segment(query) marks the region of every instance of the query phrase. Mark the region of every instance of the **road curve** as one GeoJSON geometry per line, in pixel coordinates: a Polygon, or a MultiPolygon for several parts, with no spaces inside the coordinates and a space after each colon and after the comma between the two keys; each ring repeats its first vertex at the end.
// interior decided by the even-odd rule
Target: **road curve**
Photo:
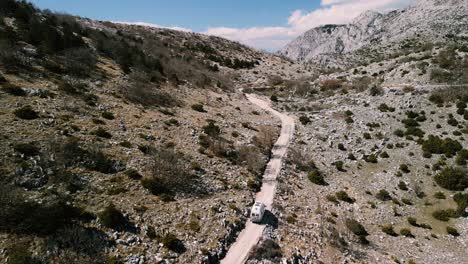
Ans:
{"type": "MultiPolygon", "coordinates": [[[[272,150],[271,158],[264,173],[262,186],[260,191],[256,196],[256,201],[259,201],[265,204],[268,210],[271,210],[272,205],[274,198],[277,181],[275,181],[281,170],[283,159],[285,156],[290,142],[293,136],[295,127],[294,119],[271,108],[270,103],[264,100],[260,99],[255,95],[251,94],[246,94],[247,99],[252,103],[261,108],[272,113],[272,114],[281,119],[282,125],[281,133],[272,150]]],[[[238,236],[236,241],[230,248],[225,258],[221,260],[221,264],[239,264],[244,263],[247,259],[250,251],[259,241],[266,225],[255,224],[249,221],[248,221],[245,227],[238,236]]]]}

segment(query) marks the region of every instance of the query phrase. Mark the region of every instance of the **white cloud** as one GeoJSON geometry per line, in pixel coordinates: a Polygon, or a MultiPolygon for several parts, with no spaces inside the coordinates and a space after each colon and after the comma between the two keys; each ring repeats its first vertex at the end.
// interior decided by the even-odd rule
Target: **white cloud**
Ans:
{"type": "Polygon", "coordinates": [[[187,28],[175,26],[163,26],[156,24],[149,23],[143,22],[120,22],[116,21],[118,22],[113,22],[116,23],[130,25],[134,25],[151,27],[158,28],[170,29],[175,30],[188,32],[192,32],[192,30],[187,28]]]}
{"type": "Polygon", "coordinates": [[[321,0],[321,7],[311,12],[306,12],[299,10],[294,11],[288,19],[288,27],[263,27],[241,28],[216,27],[210,28],[202,33],[223,37],[228,39],[235,40],[258,49],[275,50],[279,49],[293,39],[311,28],[326,24],[340,24],[347,23],[365,11],[370,10],[385,12],[406,6],[415,0],[321,0]]]}

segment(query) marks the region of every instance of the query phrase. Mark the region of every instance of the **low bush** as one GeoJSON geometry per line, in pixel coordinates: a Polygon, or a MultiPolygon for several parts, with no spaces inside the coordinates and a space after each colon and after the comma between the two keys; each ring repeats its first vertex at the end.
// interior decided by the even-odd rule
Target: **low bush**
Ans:
{"type": "Polygon", "coordinates": [[[203,112],[202,113],[206,112],[206,110],[204,108],[203,104],[194,104],[191,106],[192,110],[199,112],[203,112]]]}
{"type": "Polygon", "coordinates": [[[448,209],[444,210],[440,209],[442,210],[437,210],[432,213],[432,216],[437,220],[446,222],[450,220],[450,218],[454,218],[457,217],[457,213],[456,211],[452,209],[448,209]]]}
{"type": "Polygon", "coordinates": [[[403,130],[399,129],[398,129],[394,131],[394,135],[398,137],[402,137],[406,134],[405,133],[403,130]]]}
{"type": "Polygon", "coordinates": [[[325,180],[323,174],[317,169],[313,169],[308,173],[308,177],[309,181],[310,181],[315,184],[324,186],[328,185],[325,180]]]}
{"type": "Polygon", "coordinates": [[[40,204],[32,201],[26,201],[22,194],[18,191],[3,185],[0,188],[0,232],[6,232],[20,234],[51,235],[59,229],[66,225],[70,224],[73,220],[81,217],[83,213],[80,209],[73,207],[69,202],[62,198],[58,197],[51,197],[48,201],[44,201],[40,204]]]}
{"type": "Polygon", "coordinates": [[[462,145],[457,141],[449,138],[443,139],[437,136],[429,135],[427,140],[424,141],[422,145],[422,150],[429,153],[434,154],[444,154],[448,156],[453,156],[457,154],[457,152],[463,149],[462,145]]]}
{"type": "Polygon", "coordinates": [[[192,184],[192,176],[188,173],[190,170],[187,163],[184,158],[180,153],[177,153],[170,149],[165,149],[163,150],[159,150],[154,154],[154,158],[151,167],[152,175],[142,180],[142,184],[144,188],[148,189],[151,193],[155,195],[170,194],[176,191],[183,191],[192,184]]]}
{"type": "Polygon", "coordinates": [[[16,96],[26,96],[27,94],[25,90],[18,86],[12,84],[6,83],[8,84],[3,84],[2,91],[3,91],[11,95],[16,96]]]}
{"type": "Polygon", "coordinates": [[[460,167],[446,167],[439,173],[435,177],[434,175],[434,179],[438,185],[448,190],[457,191],[462,191],[468,187],[468,170],[460,167]]]}
{"type": "Polygon", "coordinates": [[[395,112],[396,109],[392,107],[390,107],[386,104],[384,103],[380,105],[379,105],[378,109],[382,112],[395,112]]]}
{"type": "Polygon", "coordinates": [[[468,149],[462,149],[462,150],[458,152],[456,159],[456,161],[455,159],[457,165],[463,166],[467,165],[468,157],[468,149]]]}
{"type": "Polygon", "coordinates": [[[363,138],[368,140],[372,139],[371,135],[369,135],[371,134],[366,132],[363,134],[363,138]]]}
{"type": "Polygon", "coordinates": [[[14,148],[15,151],[22,154],[27,157],[36,156],[40,154],[40,150],[38,147],[31,143],[18,143],[20,144],[15,144],[13,148],[14,148]]]}
{"type": "Polygon", "coordinates": [[[273,102],[278,102],[278,97],[275,95],[271,95],[270,100],[273,102]]]}
{"type": "Polygon", "coordinates": [[[143,177],[142,176],[136,169],[127,169],[129,170],[125,171],[125,175],[131,179],[135,180],[139,180],[143,177]]]}
{"type": "Polygon", "coordinates": [[[105,129],[101,127],[98,127],[97,129],[92,132],[92,134],[102,138],[104,138],[108,139],[112,138],[112,134],[111,134],[105,129]]]}
{"type": "Polygon", "coordinates": [[[310,118],[304,115],[303,115],[299,117],[299,121],[304,125],[306,125],[310,123],[311,122],[310,118]]]}
{"type": "Polygon", "coordinates": [[[389,192],[383,189],[381,190],[376,194],[376,198],[382,201],[388,201],[392,199],[392,198],[389,193],[389,192]]]}
{"type": "Polygon", "coordinates": [[[385,151],[381,153],[380,156],[380,157],[385,159],[390,157],[388,153],[388,152],[385,151]]]}
{"type": "Polygon", "coordinates": [[[449,226],[446,227],[447,234],[451,235],[455,237],[461,236],[460,235],[460,234],[456,228],[449,226]]]}
{"type": "Polygon", "coordinates": [[[337,170],[343,172],[345,171],[344,166],[344,162],[342,161],[337,161],[335,162],[334,163],[334,164],[337,170]]]}
{"type": "Polygon", "coordinates": [[[343,201],[348,203],[352,203],[351,204],[355,202],[355,200],[353,198],[349,197],[349,195],[344,191],[338,191],[340,192],[336,192],[335,195],[338,200],[343,201]]]}
{"type": "Polygon", "coordinates": [[[8,255],[8,259],[7,264],[38,264],[42,263],[42,262],[33,256],[28,247],[27,244],[18,243],[14,243],[12,246],[7,249],[8,255]]]}
{"type": "Polygon", "coordinates": [[[101,116],[106,119],[111,120],[115,119],[115,117],[113,113],[106,111],[102,113],[101,116]]]}
{"type": "Polygon", "coordinates": [[[466,216],[467,215],[466,208],[468,208],[468,193],[458,193],[454,195],[453,199],[457,204],[457,213],[459,216],[466,217],[466,216]]]}
{"type": "Polygon", "coordinates": [[[16,117],[26,120],[31,120],[39,118],[38,112],[34,110],[33,109],[31,106],[27,105],[27,106],[22,107],[15,110],[14,113],[16,117]]]}
{"type": "Polygon", "coordinates": [[[100,221],[105,227],[117,230],[122,230],[120,229],[124,228],[127,223],[127,221],[121,211],[119,210],[112,203],[109,205],[101,212],[98,215],[100,221]]]}
{"type": "Polygon", "coordinates": [[[260,244],[255,247],[254,246],[253,252],[251,258],[255,259],[259,261],[266,260],[274,261],[275,260],[279,260],[282,258],[282,254],[280,246],[274,241],[270,239],[264,239],[260,244]]]}
{"type": "Polygon", "coordinates": [[[220,127],[214,124],[214,122],[210,122],[202,128],[205,134],[210,136],[214,138],[216,138],[220,135],[221,131],[220,127]]]}
{"type": "Polygon", "coordinates": [[[442,192],[437,192],[434,194],[434,198],[439,199],[446,199],[446,195],[442,192]]]}
{"type": "Polygon", "coordinates": [[[366,158],[364,158],[366,162],[371,163],[378,163],[378,159],[376,155],[372,154],[370,155],[364,157],[366,158]]]}
{"type": "Polygon", "coordinates": [[[386,224],[381,227],[382,232],[383,232],[391,236],[395,236],[394,237],[398,236],[398,235],[394,230],[393,226],[390,224],[386,224]]]}
{"type": "Polygon", "coordinates": [[[407,164],[401,164],[399,168],[403,173],[408,173],[410,172],[409,168],[407,164]]]}
{"type": "Polygon", "coordinates": [[[186,249],[183,243],[180,239],[177,238],[177,236],[171,233],[167,233],[169,234],[165,234],[161,239],[161,243],[164,244],[162,245],[168,249],[177,253],[182,253],[186,251],[186,249]]]}
{"type": "Polygon", "coordinates": [[[336,197],[335,195],[327,195],[326,198],[329,202],[331,202],[335,204],[339,204],[339,202],[336,197]]]}
{"type": "Polygon", "coordinates": [[[407,185],[404,181],[400,181],[398,185],[398,186],[400,190],[407,191],[408,189],[407,185]]]}
{"type": "Polygon", "coordinates": [[[402,228],[400,231],[400,233],[402,236],[414,238],[414,236],[411,231],[410,229],[406,228],[402,228]]]}
{"type": "Polygon", "coordinates": [[[348,229],[355,235],[359,237],[360,241],[364,244],[368,244],[367,238],[365,237],[369,235],[365,228],[357,221],[353,219],[346,219],[345,224],[348,229]]]}

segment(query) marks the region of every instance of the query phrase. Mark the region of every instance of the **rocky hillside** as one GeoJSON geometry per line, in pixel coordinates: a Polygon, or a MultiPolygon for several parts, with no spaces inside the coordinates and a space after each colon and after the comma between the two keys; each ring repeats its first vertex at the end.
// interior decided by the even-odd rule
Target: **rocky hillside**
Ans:
{"type": "Polygon", "coordinates": [[[283,48],[279,53],[293,60],[300,62],[309,62],[336,67],[344,67],[383,58],[397,52],[416,46],[422,48],[428,44],[467,42],[467,34],[465,30],[468,26],[468,19],[467,15],[468,5],[467,0],[452,0],[448,1],[430,0],[419,0],[413,5],[400,10],[396,10],[386,14],[381,14],[371,11],[365,12],[347,25],[327,25],[312,29],[302,35],[283,48]],[[411,45],[405,42],[416,42],[411,45]]]}
{"type": "Polygon", "coordinates": [[[249,76],[262,75],[264,71],[280,71],[288,62],[220,38],[171,30],[116,24],[42,11],[23,1],[8,0],[0,2],[0,150],[3,154],[0,160],[0,263],[156,263],[162,260],[181,263],[195,263],[214,261],[222,257],[234,234],[246,220],[245,211],[254,200],[269,153],[278,131],[278,121],[250,105],[243,95],[237,92],[246,72],[251,72],[249,76]]]}

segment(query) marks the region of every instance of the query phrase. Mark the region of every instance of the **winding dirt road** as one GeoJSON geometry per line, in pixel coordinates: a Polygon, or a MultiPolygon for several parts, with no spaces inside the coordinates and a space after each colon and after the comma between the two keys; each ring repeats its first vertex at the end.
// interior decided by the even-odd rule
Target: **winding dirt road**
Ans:
{"type": "MultiPolygon", "coordinates": [[[[294,119],[271,108],[270,103],[259,98],[255,95],[251,94],[246,94],[247,99],[252,103],[265,110],[270,112],[281,119],[282,127],[280,136],[274,146],[272,151],[272,155],[264,173],[261,191],[256,196],[256,200],[265,204],[268,210],[270,210],[274,199],[275,191],[277,182],[276,179],[281,170],[283,159],[286,154],[289,144],[293,136],[295,127],[294,119]]],[[[223,264],[237,264],[244,263],[247,259],[250,251],[259,241],[265,228],[265,225],[257,224],[248,221],[245,228],[239,235],[235,243],[230,248],[225,258],[220,262],[223,264]]]]}

